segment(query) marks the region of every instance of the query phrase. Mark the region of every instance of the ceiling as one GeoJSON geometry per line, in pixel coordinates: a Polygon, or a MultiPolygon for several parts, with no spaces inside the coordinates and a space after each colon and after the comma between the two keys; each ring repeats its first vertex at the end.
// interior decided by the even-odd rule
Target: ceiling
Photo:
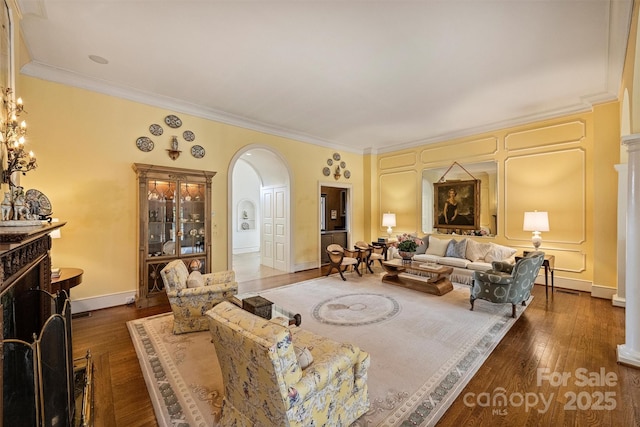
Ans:
{"type": "Polygon", "coordinates": [[[61,0],[18,0],[23,38],[33,61],[22,67],[23,74],[113,95],[180,112],[342,150],[361,153],[396,150],[586,110],[594,104],[618,98],[633,0],[505,0],[343,1],[61,0]],[[109,61],[103,65],[90,59],[91,54],[109,61]]]}

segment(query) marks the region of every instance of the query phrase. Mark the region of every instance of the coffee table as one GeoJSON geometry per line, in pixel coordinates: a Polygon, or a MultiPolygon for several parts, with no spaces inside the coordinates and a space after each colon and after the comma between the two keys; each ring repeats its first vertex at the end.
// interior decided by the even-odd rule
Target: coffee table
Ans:
{"type": "Polygon", "coordinates": [[[383,267],[387,273],[382,278],[383,282],[435,295],[441,296],[453,290],[453,286],[449,278],[454,268],[435,264],[422,263],[413,261],[408,262],[398,259],[382,262],[383,267]]]}
{"type": "MultiPolygon", "coordinates": [[[[277,317],[283,317],[288,319],[290,325],[300,326],[301,322],[301,316],[299,313],[295,313],[285,308],[274,303],[272,303],[271,310],[271,315],[270,319],[273,319],[277,317]]],[[[243,304],[243,300],[253,297],[260,296],[264,298],[264,296],[254,292],[252,293],[247,293],[234,295],[229,301],[241,308],[247,310],[246,304],[243,304]]]]}

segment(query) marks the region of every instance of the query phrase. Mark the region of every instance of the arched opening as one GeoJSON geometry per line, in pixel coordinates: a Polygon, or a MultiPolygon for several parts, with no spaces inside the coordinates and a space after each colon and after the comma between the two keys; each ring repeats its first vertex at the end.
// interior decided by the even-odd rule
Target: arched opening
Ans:
{"type": "Polygon", "coordinates": [[[279,153],[266,146],[252,145],[245,148],[234,155],[229,172],[229,189],[228,218],[230,218],[228,229],[229,239],[230,267],[236,272],[236,279],[240,282],[291,272],[290,203],[290,188],[291,182],[289,168],[279,153]]]}

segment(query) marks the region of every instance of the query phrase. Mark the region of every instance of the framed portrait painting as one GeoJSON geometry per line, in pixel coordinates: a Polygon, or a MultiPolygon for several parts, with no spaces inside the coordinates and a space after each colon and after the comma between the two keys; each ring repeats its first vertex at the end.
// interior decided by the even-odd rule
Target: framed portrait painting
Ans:
{"type": "Polygon", "coordinates": [[[462,180],[458,181],[449,181],[438,183],[434,183],[434,215],[435,223],[434,228],[450,229],[473,230],[479,229],[480,201],[480,180],[462,180]]]}

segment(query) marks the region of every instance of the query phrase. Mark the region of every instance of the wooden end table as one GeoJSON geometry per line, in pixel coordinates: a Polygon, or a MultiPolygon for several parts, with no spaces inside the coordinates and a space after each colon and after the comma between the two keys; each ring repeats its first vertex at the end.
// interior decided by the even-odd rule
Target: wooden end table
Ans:
{"type": "Polygon", "coordinates": [[[392,284],[419,291],[440,296],[441,296],[453,290],[453,286],[450,280],[450,276],[454,268],[436,264],[430,265],[426,263],[413,262],[406,262],[395,258],[394,260],[382,262],[383,267],[387,272],[382,278],[383,282],[392,284]],[[425,273],[429,274],[423,275],[425,273]]]}

